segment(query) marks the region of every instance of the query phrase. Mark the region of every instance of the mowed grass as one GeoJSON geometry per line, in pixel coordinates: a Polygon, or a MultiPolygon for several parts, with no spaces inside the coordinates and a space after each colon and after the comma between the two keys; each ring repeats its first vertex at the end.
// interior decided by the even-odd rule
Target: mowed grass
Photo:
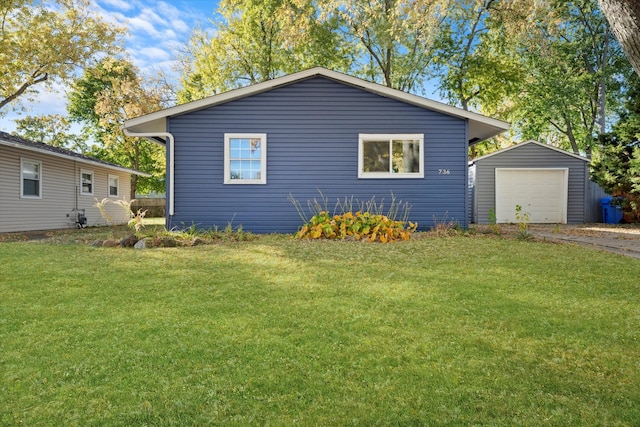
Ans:
{"type": "Polygon", "coordinates": [[[56,426],[357,425],[637,425],[640,421],[640,261],[573,246],[480,237],[425,238],[389,245],[348,242],[295,241],[285,236],[261,236],[253,241],[194,247],[142,250],[95,248],[84,244],[0,243],[0,425],[56,426]]]}

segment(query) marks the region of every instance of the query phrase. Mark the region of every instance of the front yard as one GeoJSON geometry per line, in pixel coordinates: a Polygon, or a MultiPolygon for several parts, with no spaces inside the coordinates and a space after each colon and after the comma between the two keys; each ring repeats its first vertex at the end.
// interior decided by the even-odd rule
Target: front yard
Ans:
{"type": "Polygon", "coordinates": [[[217,243],[205,246],[143,250],[93,247],[67,241],[0,242],[0,425],[164,425],[614,425],[637,425],[640,415],[640,260],[572,246],[481,236],[460,235],[455,237],[423,238],[388,245],[353,242],[299,241],[283,236],[261,236],[250,241],[217,243]]]}

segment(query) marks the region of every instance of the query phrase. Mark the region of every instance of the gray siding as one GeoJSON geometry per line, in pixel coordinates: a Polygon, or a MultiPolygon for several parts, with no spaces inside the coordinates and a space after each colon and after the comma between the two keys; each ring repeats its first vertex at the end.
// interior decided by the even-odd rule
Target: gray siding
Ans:
{"type": "Polygon", "coordinates": [[[586,188],[588,177],[588,162],[533,143],[529,143],[476,161],[476,172],[474,206],[474,218],[477,223],[484,224],[489,223],[489,213],[491,209],[495,209],[495,168],[569,168],[567,219],[567,223],[583,223],[588,219],[585,213],[585,204],[586,188]]]}
{"type": "MultiPolygon", "coordinates": [[[[119,176],[120,198],[128,201],[130,192],[130,177],[128,173],[56,157],[36,152],[0,145],[0,232],[6,232],[68,228],[76,226],[67,216],[74,209],[77,195],[78,208],[85,209],[89,226],[106,224],[95,205],[95,199],[101,200],[108,196],[108,174],[119,176]],[[41,179],[41,199],[20,198],[20,166],[21,158],[42,162],[41,179]],[[92,171],[94,175],[94,195],[81,195],[78,189],[81,169],[92,171]]],[[[128,219],[123,209],[109,203],[108,210],[116,223],[125,223],[128,219]]]]}
{"type": "Polygon", "coordinates": [[[253,232],[294,232],[302,223],[288,198],[289,193],[305,206],[308,200],[319,197],[318,189],[329,199],[329,209],[333,210],[336,200],[351,196],[364,201],[374,197],[388,205],[392,191],[396,198],[413,206],[410,218],[419,222],[421,229],[433,225],[434,218],[455,221],[466,227],[467,192],[467,125],[466,121],[386,98],[324,78],[313,78],[267,92],[169,119],[168,129],[175,137],[175,215],[170,220],[170,226],[224,227],[229,223],[253,232]],[[425,142],[425,179],[358,179],[358,133],[423,133],[425,142]],[[267,133],[267,185],[223,185],[223,139],[225,133],[267,133]],[[451,175],[438,175],[438,169],[450,169],[451,175]]]}

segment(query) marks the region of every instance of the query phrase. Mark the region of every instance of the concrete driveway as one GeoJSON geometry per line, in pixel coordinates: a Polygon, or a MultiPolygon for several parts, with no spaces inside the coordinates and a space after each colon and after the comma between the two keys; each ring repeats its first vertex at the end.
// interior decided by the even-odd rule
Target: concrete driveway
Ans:
{"type": "MultiPolygon", "coordinates": [[[[529,224],[529,232],[540,240],[547,240],[557,242],[578,244],[579,245],[640,259],[640,224],[628,225],[592,224],[572,225],[563,225],[529,224]]],[[[514,227],[517,233],[517,226],[510,225],[507,227],[514,227]]]]}

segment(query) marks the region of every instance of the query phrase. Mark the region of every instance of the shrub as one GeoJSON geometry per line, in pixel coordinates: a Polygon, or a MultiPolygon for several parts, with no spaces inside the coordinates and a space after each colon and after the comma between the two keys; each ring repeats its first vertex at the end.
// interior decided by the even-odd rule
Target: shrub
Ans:
{"type": "Polygon", "coordinates": [[[401,221],[394,220],[385,215],[359,211],[355,213],[349,212],[332,216],[325,210],[317,213],[295,234],[296,238],[301,239],[305,238],[312,239],[349,239],[373,242],[378,241],[383,243],[408,240],[417,227],[416,223],[401,221]]]}

